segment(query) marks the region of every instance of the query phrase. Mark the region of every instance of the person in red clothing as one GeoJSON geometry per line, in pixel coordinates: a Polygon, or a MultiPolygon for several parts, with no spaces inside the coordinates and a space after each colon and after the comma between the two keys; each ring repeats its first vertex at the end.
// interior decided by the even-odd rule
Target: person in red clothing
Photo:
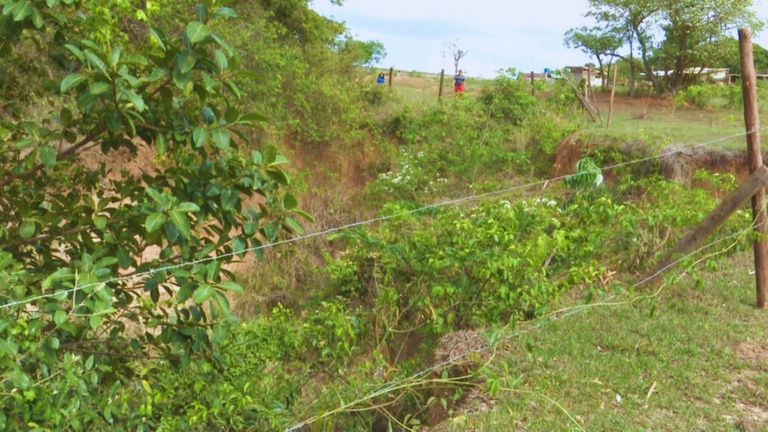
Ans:
{"type": "Polygon", "coordinates": [[[454,78],[454,89],[455,93],[463,93],[465,89],[465,78],[462,70],[459,70],[457,75],[454,78]]]}

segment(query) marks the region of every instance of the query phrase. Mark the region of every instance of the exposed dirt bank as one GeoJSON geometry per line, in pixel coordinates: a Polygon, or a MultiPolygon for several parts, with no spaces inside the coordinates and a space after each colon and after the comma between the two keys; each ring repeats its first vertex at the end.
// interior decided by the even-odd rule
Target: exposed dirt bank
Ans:
{"type": "MultiPolygon", "coordinates": [[[[688,185],[694,185],[694,173],[699,169],[704,169],[713,173],[724,173],[733,174],[740,183],[749,176],[749,168],[746,151],[730,151],[707,148],[694,148],[680,144],[672,144],[663,148],[656,153],[641,147],[634,147],[629,143],[621,144],[607,144],[619,147],[614,149],[627,156],[631,160],[639,161],[636,168],[631,171],[646,172],[650,169],[656,170],[666,178],[688,185]]],[[[563,141],[558,150],[553,168],[553,177],[568,175],[573,173],[575,163],[582,158],[592,155],[597,144],[585,143],[576,136],[571,136],[563,141]]],[[[611,182],[616,177],[608,170],[604,175],[607,182],[611,182]]],[[[768,157],[763,155],[764,164],[768,164],[768,157]]]]}

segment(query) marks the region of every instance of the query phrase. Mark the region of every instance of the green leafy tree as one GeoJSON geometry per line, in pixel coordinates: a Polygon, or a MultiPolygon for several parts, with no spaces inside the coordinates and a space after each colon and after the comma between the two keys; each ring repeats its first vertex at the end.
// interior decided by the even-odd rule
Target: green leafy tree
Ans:
{"type": "Polygon", "coordinates": [[[341,50],[349,52],[356,59],[355,62],[361,65],[372,66],[380,63],[387,55],[384,45],[378,41],[359,41],[347,36],[341,44],[341,50]]]}
{"type": "Polygon", "coordinates": [[[722,67],[727,57],[727,42],[739,27],[748,26],[758,30],[763,26],[751,10],[754,4],[752,0],[723,1],[719,0],[704,0],[706,1],[669,2],[663,10],[663,21],[664,39],[655,56],[665,69],[672,71],[668,85],[673,90],[681,89],[685,82],[686,73],[694,68],[713,67],[722,67]]]}
{"type": "MultiPolygon", "coordinates": [[[[731,38],[724,41],[725,46],[725,59],[723,65],[721,66],[729,68],[730,73],[739,74],[741,73],[741,66],[739,41],[735,38],[731,38]]],[[[758,44],[753,43],[753,54],[755,66],[758,71],[768,71],[768,49],[765,48],[758,44]]]]}
{"type": "Polygon", "coordinates": [[[349,140],[354,126],[367,117],[360,114],[364,111],[360,82],[364,71],[359,66],[367,60],[366,53],[360,50],[364,43],[350,38],[343,24],[323,17],[310,8],[307,0],[258,0],[254,2],[244,2],[238,12],[241,18],[220,32],[239,54],[238,61],[249,74],[241,87],[245,96],[241,102],[243,108],[255,109],[269,116],[270,123],[262,125],[266,132],[262,135],[269,138],[289,136],[304,146],[316,145],[322,146],[332,142],[349,140]]]}
{"type": "MultiPolygon", "coordinates": [[[[606,31],[596,27],[592,28],[582,27],[581,28],[568,30],[565,35],[565,45],[569,48],[576,48],[593,57],[597,60],[600,70],[604,69],[604,61],[606,56],[610,64],[611,58],[620,56],[616,53],[623,43],[623,41],[617,33],[612,31],[606,31]]],[[[606,88],[606,74],[602,74],[602,86],[606,88]]]]}
{"type": "Polygon", "coordinates": [[[153,403],[129,396],[134,391],[150,393],[151,381],[139,367],[142,359],[159,358],[180,366],[209,351],[223,335],[230,312],[228,293],[242,290],[226,267],[248,251],[278,239],[281,232],[302,230],[294,215],[309,216],[297,208],[297,199],[287,191],[291,178],[279,167],[288,161],[271,146],[247,152],[248,131],[260,117],[241,112],[233,102],[241,94],[234,51],[215,29],[236,14],[223,0],[207,0],[196,6],[192,21],[175,23],[167,34],[153,22],[150,2],[113,2],[106,0],[0,0],[0,43],[3,92],[0,96],[0,354],[3,390],[0,429],[16,430],[43,426],[53,428],[107,428],[109,424],[140,425],[153,403]]]}
{"type": "Polygon", "coordinates": [[[754,4],[752,0],[729,1],[723,0],[687,1],[643,0],[590,0],[590,9],[587,15],[594,18],[600,25],[609,28],[622,29],[623,41],[629,48],[629,62],[631,70],[631,92],[636,81],[635,50],[639,51],[640,61],[647,78],[659,93],[667,87],[674,91],[680,88],[687,69],[694,67],[708,67],[723,63],[726,57],[721,41],[728,37],[728,32],[742,26],[750,26],[755,30],[760,30],[764,24],[756,16],[753,10],[754,4]],[[661,68],[671,71],[671,78],[665,81],[659,78],[653,71],[661,68]]]}

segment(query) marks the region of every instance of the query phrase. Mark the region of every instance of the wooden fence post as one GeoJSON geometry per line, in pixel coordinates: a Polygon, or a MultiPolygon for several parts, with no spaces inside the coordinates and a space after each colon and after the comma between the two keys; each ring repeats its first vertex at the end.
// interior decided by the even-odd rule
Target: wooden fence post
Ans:
{"type": "Polygon", "coordinates": [[[439,90],[438,97],[441,102],[441,100],[443,91],[444,77],[444,69],[441,69],[439,86],[439,90]]]}
{"type": "MultiPolygon", "coordinates": [[[[739,29],[740,52],[742,75],[742,87],[744,103],[744,114],[747,137],[747,152],[751,173],[763,166],[759,129],[760,125],[756,85],[756,74],[754,62],[752,40],[752,31],[748,28],[739,29]]],[[[753,244],[755,264],[757,308],[766,308],[766,296],[768,280],[768,229],[766,211],[766,188],[760,188],[752,198],[752,206],[755,230],[760,234],[753,244]]]]}
{"type": "Polygon", "coordinates": [[[389,72],[389,76],[388,85],[391,89],[393,77],[393,67],[390,67],[389,72]]]}
{"type": "Polygon", "coordinates": [[[535,84],[534,73],[532,70],[530,73],[530,78],[532,90],[531,91],[533,96],[535,96],[535,84]]]}
{"type": "Polygon", "coordinates": [[[618,64],[614,63],[615,64],[610,65],[609,69],[613,75],[612,80],[612,85],[609,105],[609,109],[607,119],[606,128],[610,128],[611,124],[614,104],[614,98],[615,94],[617,77],[618,73],[618,64]]]}

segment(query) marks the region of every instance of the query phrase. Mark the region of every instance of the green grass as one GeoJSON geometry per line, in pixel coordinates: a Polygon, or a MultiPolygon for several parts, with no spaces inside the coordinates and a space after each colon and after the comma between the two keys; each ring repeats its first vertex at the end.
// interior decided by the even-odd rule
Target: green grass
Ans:
{"type": "MultiPolygon", "coordinates": [[[[722,270],[701,275],[703,282],[689,276],[662,291],[653,303],[644,301],[607,306],[597,306],[546,324],[511,340],[487,367],[491,376],[503,381],[494,408],[488,412],[463,414],[446,423],[447,430],[510,430],[555,431],[559,430],[630,431],[658,430],[687,431],[759,430],[754,428],[768,428],[768,403],[764,395],[768,387],[768,312],[755,309],[754,278],[750,273],[752,254],[748,252],[739,254],[722,264],[722,270]]],[[[624,295],[617,300],[629,300],[632,295],[624,295]]]]}
{"type": "MultiPolygon", "coordinates": [[[[633,141],[641,140],[655,148],[660,148],[669,144],[704,145],[710,148],[732,151],[744,151],[746,147],[745,128],[742,109],[722,107],[702,109],[693,107],[676,106],[671,98],[638,97],[632,98],[617,94],[611,128],[607,129],[599,122],[591,123],[581,132],[586,136],[601,142],[633,141]]],[[[430,105],[438,103],[439,76],[418,74],[415,76],[396,76],[393,81],[392,90],[403,104],[430,105]]],[[[467,97],[476,97],[485,88],[493,85],[494,80],[466,77],[467,97]]],[[[609,92],[597,93],[599,101],[598,105],[603,119],[607,120],[609,92]]],[[[443,86],[443,98],[453,97],[452,77],[447,73],[443,86]]],[[[761,104],[761,118],[768,118],[768,104],[761,104]]]]}
{"type": "MultiPolygon", "coordinates": [[[[745,127],[742,115],[738,110],[724,108],[709,110],[686,108],[662,108],[650,109],[647,113],[621,105],[613,115],[611,128],[607,129],[597,123],[583,131],[596,140],[609,139],[615,141],[616,139],[641,140],[653,146],[662,147],[669,144],[703,145],[707,147],[731,151],[742,151],[746,149],[745,127]]],[[[602,112],[603,118],[607,118],[607,109],[602,112]]]]}

